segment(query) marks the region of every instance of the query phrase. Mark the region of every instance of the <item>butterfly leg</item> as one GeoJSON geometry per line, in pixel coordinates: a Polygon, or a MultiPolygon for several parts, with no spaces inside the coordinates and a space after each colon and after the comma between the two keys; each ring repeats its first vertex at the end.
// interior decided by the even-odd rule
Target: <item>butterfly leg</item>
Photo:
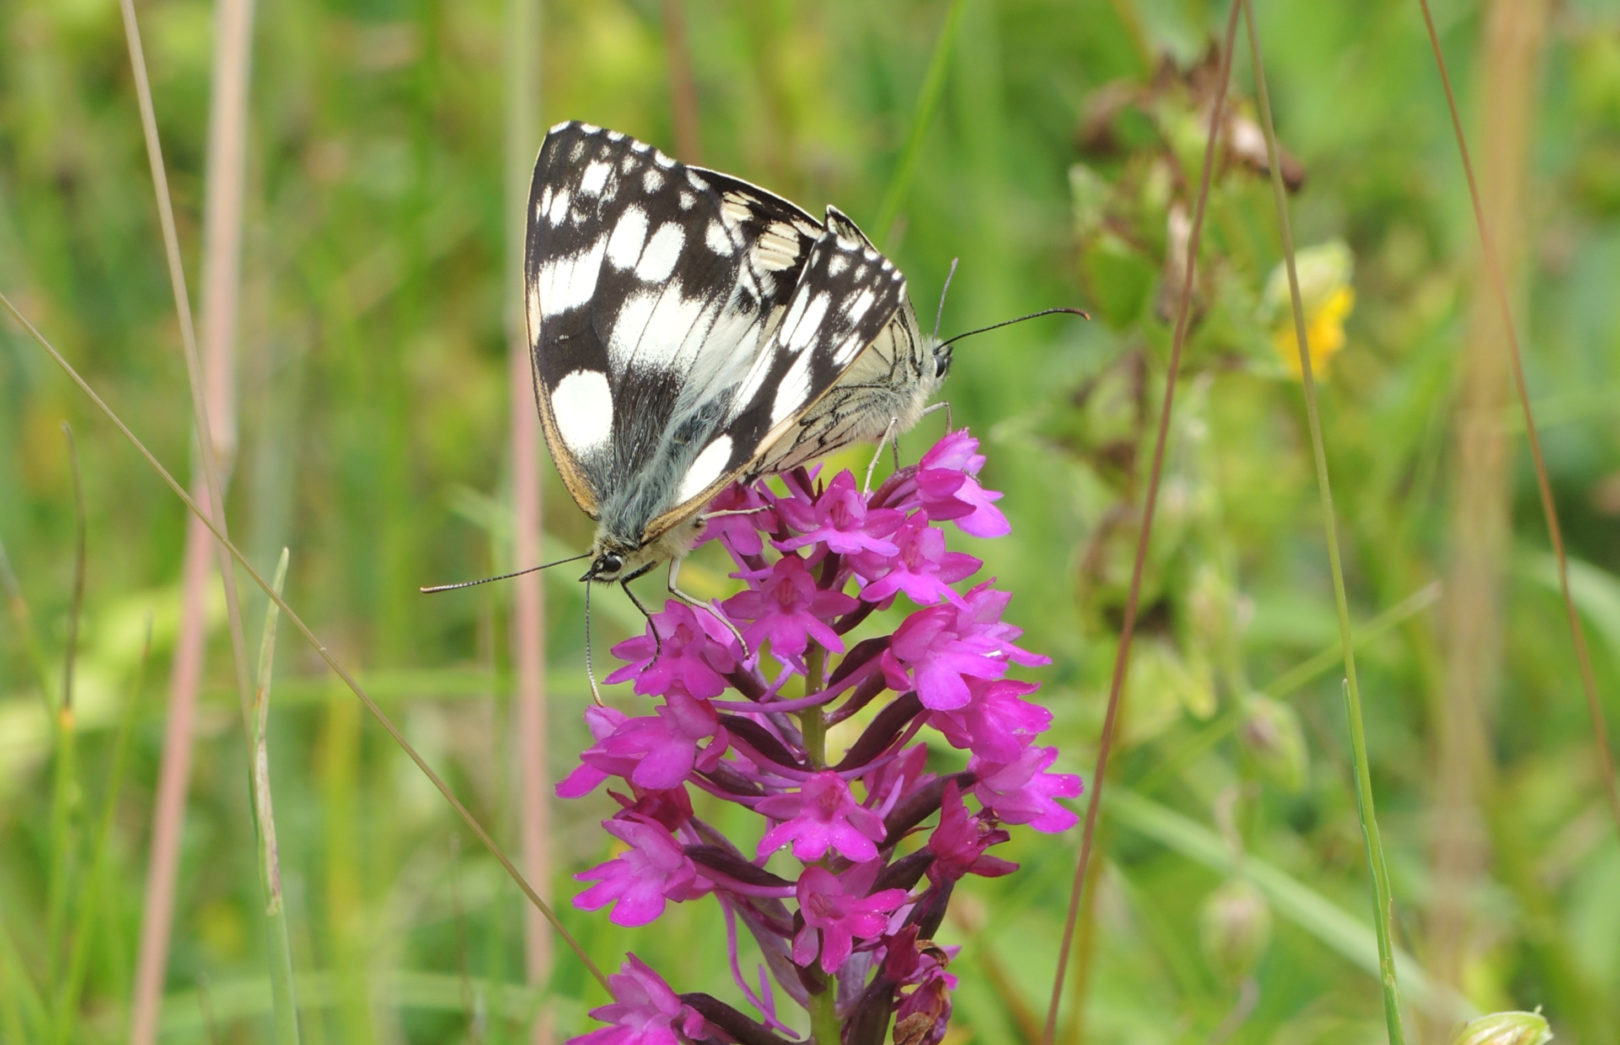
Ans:
{"type": "Polygon", "coordinates": [[[644,567],[621,579],[620,584],[630,601],[645,617],[655,642],[654,654],[647,666],[649,667],[661,657],[662,649],[662,641],[655,623],[651,614],[629,586],[630,582],[650,571],[655,563],[649,563],[644,567]]]}
{"type": "Polygon", "coordinates": [[[750,655],[749,645],[737,627],[726,617],[715,609],[711,604],[703,602],[677,588],[677,578],[682,558],[670,559],[670,566],[668,578],[668,592],[687,605],[711,614],[727,629],[738,642],[742,652],[742,659],[746,660],[750,655]]]}
{"type": "Polygon", "coordinates": [[[863,496],[870,495],[872,482],[876,467],[886,446],[892,447],[894,454],[894,464],[897,471],[899,467],[897,426],[899,422],[899,418],[891,418],[878,443],[872,459],[866,471],[863,487],[863,496]]]}

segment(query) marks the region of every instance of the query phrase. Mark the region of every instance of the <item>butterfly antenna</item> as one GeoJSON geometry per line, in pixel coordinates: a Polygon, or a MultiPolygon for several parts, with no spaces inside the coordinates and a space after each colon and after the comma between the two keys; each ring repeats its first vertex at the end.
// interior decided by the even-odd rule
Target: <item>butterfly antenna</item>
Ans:
{"type": "Polygon", "coordinates": [[[579,555],[525,568],[511,573],[474,580],[419,588],[420,593],[429,594],[461,589],[493,582],[505,580],[588,557],[590,553],[586,552],[579,555]]]}
{"type": "Polygon", "coordinates": [[[1038,311],[983,327],[958,334],[940,343],[939,347],[944,348],[962,339],[1042,316],[1060,313],[1078,315],[1089,320],[1091,318],[1087,312],[1076,308],[1064,307],[1055,307],[1038,311]]]}
{"type": "Polygon", "coordinates": [[[585,610],[584,614],[585,632],[584,656],[588,682],[592,693],[593,700],[598,707],[605,707],[604,702],[594,676],[592,661],[592,652],[590,618],[590,599],[592,584],[587,581],[585,585],[585,610]]]}
{"type": "Polygon", "coordinates": [[[936,315],[936,321],[932,336],[932,341],[939,342],[939,332],[943,315],[943,310],[948,290],[958,266],[959,258],[953,258],[946,278],[943,285],[936,315]]]}

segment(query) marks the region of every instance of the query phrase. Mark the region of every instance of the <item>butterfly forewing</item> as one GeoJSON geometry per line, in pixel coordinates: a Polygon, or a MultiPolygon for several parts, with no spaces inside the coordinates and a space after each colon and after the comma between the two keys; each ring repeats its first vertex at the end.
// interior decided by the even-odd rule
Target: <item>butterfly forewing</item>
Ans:
{"type": "Polygon", "coordinates": [[[639,141],[585,124],[569,123],[553,128],[540,153],[531,190],[526,267],[528,313],[540,411],[549,441],[570,491],[590,514],[600,517],[628,478],[656,463],[672,421],[691,419],[702,407],[696,386],[725,388],[739,380],[761,342],[772,303],[748,260],[749,240],[723,217],[720,197],[701,175],[639,141]]]}

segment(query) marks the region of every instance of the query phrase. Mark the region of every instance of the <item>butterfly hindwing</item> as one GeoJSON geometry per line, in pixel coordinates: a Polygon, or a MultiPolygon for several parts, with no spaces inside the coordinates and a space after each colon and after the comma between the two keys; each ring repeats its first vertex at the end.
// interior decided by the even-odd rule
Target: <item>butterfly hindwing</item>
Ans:
{"type": "Polygon", "coordinates": [[[838,379],[893,319],[905,301],[905,280],[898,270],[862,238],[849,235],[848,219],[829,207],[829,223],[804,263],[802,273],[768,342],[730,399],[730,408],[717,435],[679,482],[679,502],[651,527],[672,522],[714,497],[725,485],[750,472],[768,448],[788,437],[795,423],[838,383],[838,379]]]}

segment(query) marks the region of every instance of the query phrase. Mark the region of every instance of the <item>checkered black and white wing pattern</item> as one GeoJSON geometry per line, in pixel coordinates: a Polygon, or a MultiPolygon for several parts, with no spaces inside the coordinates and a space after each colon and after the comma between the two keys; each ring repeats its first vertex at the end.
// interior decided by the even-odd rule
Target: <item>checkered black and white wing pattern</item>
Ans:
{"type": "Polygon", "coordinates": [[[745,255],[752,272],[763,286],[766,299],[783,306],[800,278],[806,257],[825,231],[821,223],[792,203],[752,184],[724,173],[702,168],[693,168],[720,196],[722,217],[749,246],[745,255]]]}
{"type": "Polygon", "coordinates": [[[675,493],[679,477],[708,443],[730,404],[728,392],[741,381],[766,343],[770,326],[780,315],[820,231],[819,225],[790,204],[738,181],[689,168],[634,138],[587,124],[567,123],[553,127],[540,151],[531,188],[526,257],[526,296],[538,405],[550,447],[567,486],[581,507],[628,541],[639,543],[646,523],[670,506],[657,492],[675,493]]]}

